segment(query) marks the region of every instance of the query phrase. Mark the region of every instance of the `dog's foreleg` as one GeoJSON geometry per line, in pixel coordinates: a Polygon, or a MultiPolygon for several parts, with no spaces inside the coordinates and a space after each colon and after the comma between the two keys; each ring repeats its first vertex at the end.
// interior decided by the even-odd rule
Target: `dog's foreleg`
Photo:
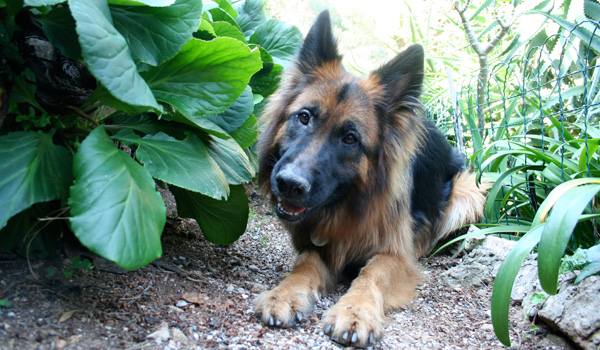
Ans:
{"type": "Polygon", "coordinates": [[[269,326],[286,327],[292,326],[298,321],[302,321],[305,315],[311,312],[314,304],[325,291],[327,286],[332,282],[331,274],[323,261],[317,252],[313,251],[306,251],[299,255],[292,271],[277,287],[272,290],[261,293],[254,301],[255,308],[254,309],[255,314],[259,315],[263,322],[269,326]]]}
{"type": "Polygon", "coordinates": [[[333,340],[343,344],[362,347],[370,345],[382,337],[386,312],[404,305],[414,298],[416,285],[421,281],[421,275],[412,259],[391,255],[379,254],[370,259],[353,282],[347,293],[341,297],[337,304],[327,312],[324,318],[324,331],[331,336],[333,340]]]}

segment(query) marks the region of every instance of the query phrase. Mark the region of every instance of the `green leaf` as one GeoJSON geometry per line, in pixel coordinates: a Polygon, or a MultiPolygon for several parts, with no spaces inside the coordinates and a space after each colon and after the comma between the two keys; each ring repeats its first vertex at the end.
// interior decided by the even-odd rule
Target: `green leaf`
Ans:
{"type": "Polygon", "coordinates": [[[183,142],[161,132],[155,135],[149,135],[141,138],[129,130],[123,130],[112,137],[129,145],[137,144],[136,157],[154,178],[185,189],[201,193],[216,199],[227,198],[229,189],[226,178],[216,162],[210,157],[207,149],[200,139],[194,135],[189,135],[183,142]]]}
{"type": "Polygon", "coordinates": [[[235,18],[237,17],[237,13],[230,3],[226,0],[212,0],[219,5],[219,9],[220,8],[227,13],[233,18],[235,18]]]}
{"type": "Polygon", "coordinates": [[[505,179],[509,178],[512,175],[522,171],[541,170],[544,168],[540,166],[528,165],[518,166],[510,169],[502,173],[495,182],[488,194],[485,207],[485,214],[488,219],[493,219],[496,213],[495,206],[496,199],[501,190],[504,186],[505,179]]]}
{"type": "Polygon", "coordinates": [[[205,116],[185,116],[179,112],[174,115],[174,120],[180,123],[191,126],[198,129],[203,131],[211,135],[221,138],[226,139],[231,137],[221,128],[205,116]]]}
{"type": "Polygon", "coordinates": [[[600,41],[597,35],[594,34],[582,26],[578,26],[563,19],[557,16],[545,12],[543,11],[535,10],[530,12],[543,15],[557,23],[567,31],[571,32],[581,39],[585,44],[593,48],[596,52],[600,52],[600,41]]]}
{"type": "Polygon", "coordinates": [[[235,131],[230,134],[233,139],[237,142],[242,149],[245,149],[249,147],[256,141],[258,134],[258,129],[257,125],[258,123],[257,118],[252,114],[245,123],[239,128],[235,131]]]}
{"type": "Polygon", "coordinates": [[[132,0],[108,0],[109,4],[113,5],[134,6],[142,6],[147,5],[145,6],[162,7],[169,6],[176,2],[173,0],[138,0],[140,1],[132,0]]]}
{"type": "Polygon", "coordinates": [[[194,218],[199,224],[206,239],[213,243],[227,245],[236,241],[245,231],[248,219],[248,200],[243,185],[231,186],[230,195],[227,201],[219,201],[203,195],[172,186],[170,189],[175,197],[179,216],[187,218],[194,218]]]}
{"type": "Polygon", "coordinates": [[[76,22],[76,28],[84,60],[90,71],[102,84],[114,98],[128,105],[133,106],[131,112],[140,112],[136,109],[148,110],[154,109],[162,112],[162,107],[158,105],[149,87],[139,74],[130,52],[126,39],[113,26],[108,6],[105,0],[69,0],[69,6],[72,15],[76,22]]]}
{"type": "Polygon", "coordinates": [[[600,271],[600,262],[595,262],[587,265],[582,269],[580,273],[577,277],[574,282],[574,284],[578,284],[586,278],[593,275],[598,274],[600,271]]]}
{"type": "Polygon", "coordinates": [[[202,9],[202,2],[195,0],[177,0],[173,5],[166,7],[132,6],[111,6],[110,8],[115,27],[126,39],[132,54],[133,59],[137,62],[144,62],[154,66],[161,64],[173,57],[192,36],[199,26],[202,9]]]}
{"type": "Polygon", "coordinates": [[[78,60],[81,56],[81,48],[77,39],[77,34],[75,30],[75,22],[68,8],[69,7],[56,7],[50,11],[47,15],[39,19],[42,25],[44,32],[52,44],[58,48],[65,55],[78,60]]]}
{"type": "Polygon", "coordinates": [[[66,2],[66,0],[24,0],[23,3],[24,6],[36,7],[45,6],[50,6],[66,2]]]}
{"type": "Polygon", "coordinates": [[[223,21],[217,21],[212,24],[212,27],[216,36],[223,37],[230,37],[238,40],[244,43],[248,43],[244,35],[239,28],[236,27],[227,22],[223,21]]]}
{"type": "Polygon", "coordinates": [[[71,228],[82,244],[94,252],[128,270],[137,269],[151,262],[162,255],[160,237],[166,221],[166,208],[161,196],[156,190],[156,186],[148,171],[124,152],[118,149],[101,126],[92,131],[82,143],[74,159],[74,170],[75,182],[70,191],[71,216],[70,220],[71,228]]]}
{"type": "Polygon", "coordinates": [[[232,139],[223,139],[212,137],[209,146],[209,150],[210,156],[214,159],[226,176],[228,183],[236,185],[250,182],[254,176],[254,169],[246,155],[240,146],[232,139]]]}
{"type": "Polygon", "coordinates": [[[510,346],[509,327],[509,310],[511,294],[515,279],[522,264],[527,256],[539,241],[545,224],[533,228],[521,238],[505,258],[499,269],[494,283],[492,295],[492,305],[491,309],[492,321],[495,333],[498,339],[506,346],[510,346]]]}
{"type": "Polygon", "coordinates": [[[548,297],[548,295],[541,293],[533,293],[530,299],[530,302],[534,305],[539,306],[537,307],[541,306],[548,297]]]}
{"type": "Polygon", "coordinates": [[[298,28],[292,25],[289,25],[275,19],[270,19],[256,28],[249,41],[259,45],[267,50],[272,57],[275,63],[285,67],[292,61],[300,47],[303,39],[302,34],[298,28]]]}
{"type": "Polygon", "coordinates": [[[239,6],[235,8],[238,14],[236,21],[239,25],[244,33],[245,37],[250,37],[254,32],[255,29],[261,24],[265,22],[267,18],[265,13],[263,1],[261,0],[246,0],[239,6]]]}
{"type": "Polygon", "coordinates": [[[254,75],[250,81],[250,85],[255,93],[255,95],[260,95],[266,98],[275,92],[279,86],[281,79],[284,70],[282,66],[278,65],[274,65],[272,69],[267,72],[269,73],[260,72],[254,75]]]}
{"type": "Polygon", "coordinates": [[[254,108],[253,100],[253,96],[251,88],[248,85],[244,91],[231,107],[219,115],[207,117],[213,122],[224,130],[225,132],[230,133],[236,130],[243,125],[252,113],[254,108]]]}
{"type": "Polygon", "coordinates": [[[0,173],[3,174],[0,179],[0,228],[5,226],[9,218],[36,203],[48,201],[61,198],[66,199],[69,186],[72,180],[71,173],[72,159],[65,148],[53,144],[51,134],[28,132],[15,132],[0,136],[0,173]]]}
{"type": "Polygon", "coordinates": [[[150,69],[142,74],[150,86],[158,100],[171,104],[186,116],[203,115],[215,115],[223,112],[233,104],[245,89],[252,75],[258,71],[262,66],[258,50],[252,51],[245,45],[239,41],[231,38],[217,38],[211,41],[204,41],[196,39],[191,39],[176,56],[159,67],[150,69]]]}
{"type": "MultiPolygon", "coordinates": [[[[558,275],[561,259],[564,253],[566,247],[580,216],[583,211],[600,190],[600,185],[587,185],[573,188],[563,194],[554,206],[551,214],[544,228],[538,249],[538,273],[541,285],[546,292],[552,295],[556,294],[558,285],[558,275]]],[[[596,182],[600,183],[600,178],[596,182]]]]}

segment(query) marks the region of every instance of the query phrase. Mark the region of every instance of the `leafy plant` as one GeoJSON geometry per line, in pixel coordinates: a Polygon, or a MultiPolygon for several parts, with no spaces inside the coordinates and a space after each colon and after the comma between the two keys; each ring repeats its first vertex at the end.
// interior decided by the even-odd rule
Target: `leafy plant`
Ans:
{"type": "Polygon", "coordinates": [[[576,285],[586,278],[593,275],[600,273],[600,244],[587,249],[578,248],[572,256],[567,256],[564,258],[560,268],[561,274],[564,271],[568,271],[581,270],[574,282],[576,285]]]}
{"type": "Polygon", "coordinates": [[[9,307],[11,304],[8,300],[4,299],[0,299],[0,318],[2,315],[2,308],[5,307],[9,307]]]}
{"type": "MultiPolygon", "coordinates": [[[[1,249],[10,251],[23,244],[23,234],[32,229],[32,210],[47,202],[53,206],[44,216],[57,208],[69,206],[68,226],[59,226],[58,231],[71,230],[87,248],[127,269],[136,269],[161,256],[160,238],[166,219],[165,205],[155,184],[169,187],[175,196],[179,216],[197,219],[207,240],[220,244],[231,244],[245,231],[248,213],[248,201],[242,184],[252,180],[255,170],[250,149],[257,135],[257,117],[264,99],[276,89],[282,70],[302,42],[299,29],[267,17],[262,0],[248,0],[234,6],[227,1],[203,2],[192,0],[25,0],[0,2],[1,36],[0,59],[4,62],[0,71],[0,173],[7,175],[0,179],[0,211],[1,249]]],[[[34,235],[41,246],[46,236],[34,235]]]]}

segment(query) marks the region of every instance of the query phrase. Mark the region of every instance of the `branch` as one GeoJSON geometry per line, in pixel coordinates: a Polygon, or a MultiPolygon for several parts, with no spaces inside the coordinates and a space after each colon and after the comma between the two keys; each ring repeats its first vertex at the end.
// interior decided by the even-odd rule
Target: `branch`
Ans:
{"type": "Polygon", "coordinates": [[[514,17],[514,7],[511,14],[510,23],[507,24],[504,20],[500,18],[497,10],[495,13],[496,19],[500,25],[501,29],[496,35],[486,46],[484,50],[485,54],[487,54],[492,51],[504,36],[510,31],[515,20],[514,17]]]}
{"type": "Polygon", "coordinates": [[[470,1],[467,1],[464,7],[460,6],[459,1],[455,2],[455,7],[460,16],[467,35],[468,40],[474,50],[478,56],[482,56],[486,54],[482,48],[479,42],[475,33],[471,27],[469,19],[466,17],[465,13],[467,9],[470,4],[470,1]]]}

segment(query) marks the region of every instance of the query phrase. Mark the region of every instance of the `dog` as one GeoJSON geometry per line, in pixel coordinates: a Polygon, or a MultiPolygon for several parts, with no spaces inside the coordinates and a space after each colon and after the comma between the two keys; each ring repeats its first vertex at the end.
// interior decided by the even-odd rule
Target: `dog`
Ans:
{"type": "Polygon", "coordinates": [[[422,106],[419,101],[424,75],[424,51],[420,45],[412,45],[366,77],[358,78],[343,69],[328,11],[320,14],[304,40],[295,64],[289,68],[278,90],[267,104],[261,117],[262,129],[259,144],[258,186],[270,197],[275,212],[288,231],[298,255],[291,273],[274,289],[261,293],[254,301],[254,313],[267,325],[274,327],[289,327],[304,319],[320,296],[346,275],[353,279],[349,289],[323,317],[323,330],[341,345],[364,347],[374,344],[383,336],[385,314],[406,304],[415,297],[415,287],[423,280],[417,261],[438,239],[466,224],[478,222],[483,214],[485,190],[476,184],[475,177],[465,169],[463,156],[454,150],[432,122],[422,117],[422,106]]]}

